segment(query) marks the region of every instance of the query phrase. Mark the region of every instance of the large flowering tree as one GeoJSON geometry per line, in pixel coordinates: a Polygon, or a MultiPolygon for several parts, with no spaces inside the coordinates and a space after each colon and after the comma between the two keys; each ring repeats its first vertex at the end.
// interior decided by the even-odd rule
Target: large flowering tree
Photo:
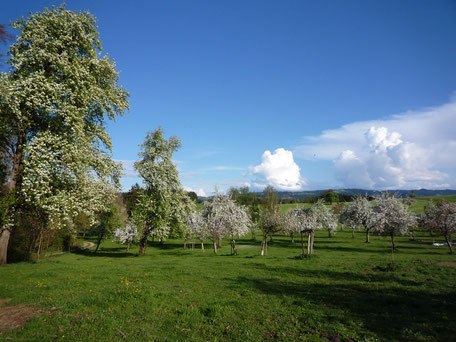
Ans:
{"type": "Polygon", "coordinates": [[[160,128],[152,132],[148,132],[139,154],[141,160],[135,162],[135,168],[143,179],[145,186],[145,190],[140,193],[137,204],[134,210],[134,215],[140,223],[141,233],[139,254],[145,254],[148,239],[151,234],[161,239],[167,238],[172,230],[172,225],[185,225],[188,214],[192,211],[194,204],[181,186],[178,175],[178,171],[172,160],[172,155],[181,145],[180,140],[176,137],[171,137],[167,141],[163,136],[163,130],[160,128]]]}
{"type": "Polygon", "coordinates": [[[112,119],[124,113],[128,107],[128,94],[118,83],[118,74],[113,60],[106,56],[100,57],[101,44],[93,16],[87,12],[72,13],[62,6],[34,14],[27,19],[19,19],[12,25],[20,34],[9,50],[9,71],[0,75],[0,86],[3,90],[0,95],[0,133],[2,164],[7,166],[7,186],[9,197],[15,199],[5,210],[0,231],[0,264],[6,263],[7,247],[11,231],[25,207],[31,206],[45,211],[47,224],[58,227],[82,211],[91,217],[95,212],[104,210],[113,196],[113,189],[118,183],[120,167],[111,160],[111,142],[104,125],[106,119],[112,119]]]}
{"type": "Polygon", "coordinates": [[[366,233],[366,243],[369,243],[370,241],[369,233],[375,226],[377,214],[365,196],[356,196],[353,201],[344,208],[341,213],[340,218],[341,223],[348,226],[352,229],[353,233],[355,229],[359,229],[364,226],[366,233]]]}
{"type": "Polygon", "coordinates": [[[391,238],[393,253],[396,248],[395,241],[395,236],[407,234],[410,227],[416,226],[417,222],[416,217],[410,212],[409,207],[400,199],[389,193],[385,193],[377,199],[377,205],[375,209],[376,215],[375,220],[374,229],[384,235],[389,235],[391,238]]]}
{"type": "Polygon", "coordinates": [[[313,208],[295,208],[297,209],[290,210],[287,214],[288,218],[287,222],[288,222],[289,229],[300,235],[301,241],[302,255],[309,254],[313,251],[311,244],[313,240],[312,239],[312,234],[314,230],[318,227],[317,221],[317,217],[312,209],[313,208]],[[307,244],[307,251],[305,247],[304,236],[306,234],[308,239],[307,244]]]}
{"type": "Polygon", "coordinates": [[[316,230],[326,229],[331,232],[335,231],[337,227],[337,217],[324,203],[322,199],[309,208],[297,208],[289,211],[286,216],[286,222],[288,226],[288,230],[298,233],[301,237],[302,253],[303,255],[308,254],[308,255],[313,254],[314,236],[316,230]],[[307,236],[307,251],[305,248],[304,239],[303,237],[305,233],[307,236]]]}
{"type": "Polygon", "coordinates": [[[206,227],[206,221],[205,221],[201,211],[193,211],[187,218],[187,222],[188,232],[189,236],[193,244],[195,239],[199,239],[201,242],[201,249],[204,253],[204,239],[206,239],[208,234],[206,227]]]}
{"type": "Polygon", "coordinates": [[[251,223],[249,216],[245,207],[237,205],[234,200],[227,196],[219,194],[216,194],[212,200],[204,202],[203,207],[202,215],[206,225],[206,230],[208,237],[213,241],[214,253],[217,253],[217,242],[221,240],[224,236],[229,236],[231,243],[231,250],[232,254],[237,254],[235,238],[239,236],[243,236],[249,232],[249,227],[251,223]]]}
{"type": "Polygon", "coordinates": [[[313,251],[315,230],[319,230],[326,229],[332,232],[336,231],[338,218],[334,215],[332,211],[326,206],[322,200],[320,200],[311,207],[310,215],[315,217],[310,219],[309,226],[311,230],[310,235],[310,242],[309,246],[310,249],[309,254],[313,254],[313,251]],[[315,219],[315,224],[311,226],[311,222],[315,219]]]}
{"type": "Polygon", "coordinates": [[[432,201],[426,206],[425,211],[424,224],[427,228],[438,232],[444,236],[450,249],[450,253],[453,254],[452,234],[456,233],[456,203],[450,203],[446,202],[436,203],[432,201]]]}

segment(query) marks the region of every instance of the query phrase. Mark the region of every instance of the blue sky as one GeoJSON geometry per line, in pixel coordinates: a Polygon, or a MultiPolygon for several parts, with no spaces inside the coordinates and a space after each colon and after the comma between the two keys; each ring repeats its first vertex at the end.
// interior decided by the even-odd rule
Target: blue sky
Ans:
{"type": "MultiPolygon", "coordinates": [[[[355,187],[382,189],[395,188],[456,188],[456,95],[456,3],[452,1],[130,1],[68,1],[66,8],[73,10],[88,10],[96,16],[104,49],[117,63],[121,84],[131,93],[129,113],[107,126],[114,143],[114,159],[123,160],[127,170],[122,182],[126,190],[138,180],[131,165],[147,132],[162,126],[166,136],[177,135],[184,146],[175,154],[183,186],[208,195],[215,189],[224,190],[231,186],[247,185],[258,190],[268,184],[283,190],[292,190],[355,187]]],[[[55,1],[2,1],[0,24],[61,3],[55,1]]]]}

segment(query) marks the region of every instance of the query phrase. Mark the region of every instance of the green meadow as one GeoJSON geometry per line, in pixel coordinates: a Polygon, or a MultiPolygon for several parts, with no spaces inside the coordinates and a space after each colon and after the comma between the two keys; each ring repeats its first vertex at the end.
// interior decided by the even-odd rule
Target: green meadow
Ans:
{"type": "Polygon", "coordinates": [[[442,200],[452,203],[456,202],[456,195],[448,195],[446,196],[441,196],[417,197],[415,198],[416,202],[411,205],[411,210],[416,213],[418,214],[422,214],[424,213],[424,209],[427,204],[431,200],[437,201],[442,200]]]}
{"type": "Polygon", "coordinates": [[[448,248],[431,246],[433,240],[443,240],[424,232],[417,233],[414,242],[408,237],[398,238],[398,250],[392,259],[389,238],[374,235],[370,244],[364,243],[364,233],[358,232],[353,240],[350,231],[339,231],[330,239],[325,231],[316,234],[315,255],[309,258],[299,258],[301,245],[297,239],[293,245],[288,236],[276,235],[270,243],[267,257],[258,256],[260,240],[240,239],[237,256],[231,256],[228,242],[224,241],[218,255],[214,255],[208,242],[203,254],[196,244],[195,250],[184,249],[182,240],[166,240],[164,244],[150,243],[146,255],[139,257],[135,245],[128,254],[123,246],[106,240],[97,254],[91,249],[76,248],[70,253],[51,257],[38,262],[9,264],[0,268],[0,298],[12,298],[8,305],[25,304],[41,310],[42,314],[31,319],[25,327],[12,330],[3,330],[0,339],[23,341],[254,341],[274,340],[287,341],[451,341],[456,333],[456,267],[456,256],[448,254],[448,248]]]}
{"type": "MultiPolygon", "coordinates": [[[[415,199],[415,203],[412,204],[410,208],[414,213],[419,214],[424,214],[425,205],[426,206],[430,200],[438,201],[439,200],[443,200],[452,203],[456,203],[456,195],[448,195],[444,196],[427,196],[413,198],[415,199]]],[[[291,209],[305,207],[310,207],[313,205],[309,203],[296,203],[294,204],[281,204],[281,212],[285,212],[291,209]]],[[[343,204],[347,204],[349,203],[340,202],[343,204]]],[[[371,204],[375,204],[374,200],[371,204]]]]}

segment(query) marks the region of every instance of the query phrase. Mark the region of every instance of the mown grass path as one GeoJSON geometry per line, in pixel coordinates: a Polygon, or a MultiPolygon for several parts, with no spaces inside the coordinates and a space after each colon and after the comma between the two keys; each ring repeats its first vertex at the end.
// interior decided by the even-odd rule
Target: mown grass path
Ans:
{"type": "Polygon", "coordinates": [[[426,233],[418,234],[415,242],[404,236],[398,240],[398,251],[395,255],[395,266],[391,267],[390,241],[386,238],[374,236],[370,244],[364,244],[364,234],[359,232],[353,240],[349,231],[343,231],[328,239],[327,232],[319,232],[316,238],[315,257],[304,259],[297,258],[300,252],[300,243],[291,244],[288,236],[274,236],[267,258],[259,256],[259,241],[239,240],[239,256],[230,256],[227,241],[216,257],[207,243],[205,253],[183,249],[182,241],[170,240],[161,245],[151,243],[144,257],[136,257],[137,248],[126,254],[124,246],[106,241],[97,254],[85,249],[33,263],[10,264],[0,269],[0,298],[13,298],[9,304],[26,304],[41,308],[49,313],[32,319],[24,328],[3,332],[0,338],[33,341],[69,340],[74,341],[258,341],[273,339],[284,341],[451,341],[456,334],[456,269],[435,263],[456,261],[456,256],[448,254],[448,248],[431,246],[432,238],[426,233]]]}

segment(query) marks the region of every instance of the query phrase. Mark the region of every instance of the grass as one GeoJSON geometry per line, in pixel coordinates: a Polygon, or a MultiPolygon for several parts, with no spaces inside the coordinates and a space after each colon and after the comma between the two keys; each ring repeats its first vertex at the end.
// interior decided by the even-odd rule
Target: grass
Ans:
{"type": "Polygon", "coordinates": [[[444,200],[449,202],[452,203],[456,202],[456,195],[449,195],[445,196],[437,196],[417,197],[415,198],[416,202],[411,205],[411,210],[417,214],[424,214],[424,210],[425,206],[429,203],[430,200],[444,200]]]}
{"type": "Polygon", "coordinates": [[[0,338],[24,341],[52,341],[56,340],[85,341],[259,341],[270,339],[285,341],[326,341],[330,340],[361,341],[453,341],[456,331],[456,268],[437,266],[436,262],[456,262],[456,256],[448,254],[448,248],[432,246],[428,233],[418,233],[415,242],[404,236],[398,239],[398,249],[393,267],[391,263],[390,239],[373,236],[371,244],[364,244],[364,233],[357,233],[353,240],[349,231],[338,232],[333,238],[327,238],[327,232],[319,232],[316,237],[315,256],[299,259],[300,243],[291,244],[288,236],[275,236],[266,257],[259,256],[259,241],[239,240],[238,256],[229,256],[229,246],[226,240],[218,255],[213,255],[208,243],[204,254],[199,250],[184,250],[180,240],[169,240],[162,246],[150,243],[146,256],[137,257],[137,247],[127,254],[124,247],[109,241],[104,242],[99,253],[83,250],[42,260],[37,263],[16,263],[0,268],[0,296],[13,298],[9,305],[23,303],[45,310],[48,314],[33,318],[24,328],[3,332],[0,338]]]}
{"type": "Polygon", "coordinates": [[[288,203],[286,204],[280,204],[280,210],[283,214],[284,213],[292,209],[299,208],[303,208],[301,207],[307,208],[312,206],[314,204],[310,203],[288,203]]]}

